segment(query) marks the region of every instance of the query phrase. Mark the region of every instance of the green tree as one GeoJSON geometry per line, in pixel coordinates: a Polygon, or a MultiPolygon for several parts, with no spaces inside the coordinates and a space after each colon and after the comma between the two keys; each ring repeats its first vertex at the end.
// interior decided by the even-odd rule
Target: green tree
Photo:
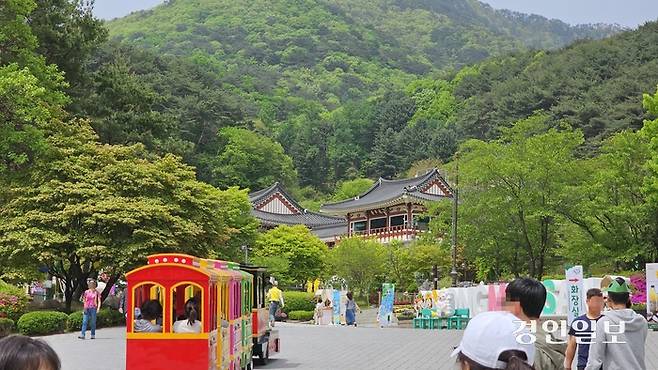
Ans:
{"type": "Polygon", "coordinates": [[[255,254],[259,261],[266,263],[274,261],[274,267],[282,272],[288,269],[283,276],[275,276],[282,281],[287,281],[297,284],[302,284],[308,280],[321,276],[326,264],[328,250],[326,244],[311,233],[309,229],[302,225],[289,226],[281,225],[260,235],[255,244],[255,254]]]}
{"type": "Polygon", "coordinates": [[[63,94],[43,87],[37,77],[33,75],[27,67],[21,69],[17,64],[13,63],[7,66],[0,67],[0,178],[6,179],[9,175],[15,175],[17,171],[32,163],[37,156],[45,152],[47,147],[46,136],[52,122],[58,120],[63,114],[62,105],[68,100],[63,94]]]}
{"type": "Polygon", "coordinates": [[[92,56],[94,52],[107,38],[107,30],[100,19],[95,18],[92,12],[94,0],[36,0],[36,7],[29,17],[29,26],[38,41],[38,46],[36,50],[40,55],[44,56],[47,63],[57,65],[65,74],[66,80],[74,88],[83,82],[83,73],[88,61],[92,56]]]}
{"type": "Polygon", "coordinates": [[[640,133],[645,140],[649,142],[650,158],[647,162],[647,166],[650,171],[644,182],[643,191],[648,200],[648,208],[650,212],[649,220],[653,228],[649,234],[651,256],[654,262],[658,257],[658,163],[658,90],[654,95],[644,94],[643,101],[645,109],[655,118],[652,120],[645,120],[644,125],[640,133]]]}
{"type": "Polygon", "coordinates": [[[292,159],[284,153],[282,146],[278,143],[264,136],[245,129],[232,127],[221,129],[219,133],[219,144],[222,149],[216,158],[210,160],[212,164],[212,174],[211,183],[221,188],[232,186],[238,186],[255,190],[267,187],[278,181],[291,188],[296,186],[297,175],[293,166],[292,159]]]}
{"type": "Polygon", "coordinates": [[[43,58],[36,53],[37,41],[29,26],[28,17],[36,5],[28,0],[17,0],[4,3],[0,9],[0,201],[9,176],[13,177],[17,172],[33,162],[34,158],[46,150],[47,144],[45,139],[49,125],[63,116],[63,105],[69,101],[60,90],[65,86],[62,74],[58,72],[56,66],[46,64],[43,58]]]}
{"type": "Polygon", "coordinates": [[[330,273],[344,278],[352,289],[358,292],[363,296],[368,294],[376,288],[376,284],[385,272],[386,254],[385,246],[377,242],[360,238],[350,238],[340,241],[330,252],[330,273]]]}
{"type": "Polygon", "coordinates": [[[349,199],[364,193],[374,184],[373,180],[366,178],[359,178],[350,180],[339,183],[338,187],[332,196],[332,200],[339,201],[349,199]]]}
{"type": "Polygon", "coordinates": [[[50,155],[39,162],[29,181],[11,189],[10,201],[0,212],[0,250],[7,258],[5,262],[14,266],[47,266],[50,274],[63,280],[67,310],[84,289],[87,279],[101,268],[112,273],[111,282],[130,269],[143,262],[147,255],[155,252],[178,251],[205,257],[234,257],[235,238],[240,244],[254,237],[258,223],[249,215],[250,207],[246,192],[234,188],[222,191],[196,180],[194,170],[170,155],[156,159],[140,145],[130,147],[98,145],[87,121],[78,121],[59,134],[48,138],[54,149],[50,155]]]}
{"type": "Polygon", "coordinates": [[[566,221],[560,212],[571,186],[578,184],[582,180],[579,174],[575,152],[583,142],[582,133],[568,129],[547,129],[545,116],[539,114],[518,122],[511,128],[504,130],[501,139],[488,143],[472,139],[462,146],[459,160],[460,190],[463,202],[460,213],[462,222],[472,226],[470,230],[476,234],[471,237],[475,242],[468,245],[473,254],[488,258],[485,247],[517,252],[519,265],[525,260],[524,272],[539,279],[543,276],[548,262],[553,261],[560,246],[559,229],[566,221]]]}
{"type": "Polygon", "coordinates": [[[653,240],[656,230],[656,208],[649,203],[642,186],[652,177],[649,168],[646,164],[650,157],[649,142],[640,132],[623,131],[603,142],[600,155],[582,162],[581,171],[586,174],[587,181],[574,188],[563,208],[564,213],[577,229],[570,227],[562,233],[565,243],[564,255],[574,262],[597,265],[608,262],[608,268],[625,269],[635,269],[658,256],[653,240]]]}

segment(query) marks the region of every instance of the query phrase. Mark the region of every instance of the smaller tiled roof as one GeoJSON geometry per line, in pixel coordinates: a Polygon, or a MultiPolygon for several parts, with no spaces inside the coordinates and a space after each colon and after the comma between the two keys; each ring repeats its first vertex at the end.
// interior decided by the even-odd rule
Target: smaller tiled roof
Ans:
{"type": "Polygon", "coordinates": [[[253,207],[258,207],[261,202],[268,200],[270,196],[278,192],[282,194],[290,204],[294,207],[300,212],[304,210],[304,209],[300,204],[296,202],[294,198],[287,193],[283,187],[279,182],[275,182],[274,184],[267,188],[263,189],[253,192],[248,195],[249,200],[252,204],[253,207]]]}
{"type": "Polygon", "coordinates": [[[323,240],[330,240],[347,232],[347,222],[344,218],[327,215],[311,211],[305,209],[290,196],[278,182],[269,187],[249,194],[249,199],[252,204],[251,214],[261,222],[265,227],[273,227],[279,225],[306,225],[316,235],[323,240]],[[290,214],[267,212],[256,208],[269,200],[277,193],[280,193],[298,212],[290,214]]]}
{"type": "Polygon", "coordinates": [[[301,224],[311,228],[334,225],[342,225],[346,227],[347,224],[345,218],[329,216],[309,211],[305,211],[298,214],[281,214],[266,212],[254,209],[250,213],[264,224],[269,225],[278,225],[282,224],[289,225],[297,225],[301,224]]]}
{"type": "Polygon", "coordinates": [[[340,214],[382,207],[395,204],[406,199],[410,201],[428,202],[443,200],[441,199],[452,198],[452,190],[436,168],[425,174],[413,178],[398,180],[387,180],[380,178],[370,189],[360,196],[334,203],[325,204],[321,207],[320,211],[324,213],[333,214],[340,214]],[[427,186],[437,180],[446,191],[446,195],[436,195],[421,191],[427,186]]]}

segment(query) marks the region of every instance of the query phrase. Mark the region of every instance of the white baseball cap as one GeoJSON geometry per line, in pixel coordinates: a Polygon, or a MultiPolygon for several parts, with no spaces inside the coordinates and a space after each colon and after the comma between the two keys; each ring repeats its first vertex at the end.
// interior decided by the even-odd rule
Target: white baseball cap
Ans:
{"type": "Polygon", "coordinates": [[[522,326],[522,321],[512,314],[507,312],[495,311],[490,312],[485,312],[477,315],[468,323],[459,346],[454,350],[451,356],[453,357],[461,352],[470,359],[483,366],[498,369],[504,369],[508,365],[504,362],[498,360],[501,353],[508,350],[517,350],[525,353],[529,364],[534,364],[535,349],[534,344],[524,344],[517,342],[517,337],[529,332],[527,328],[522,326]]]}

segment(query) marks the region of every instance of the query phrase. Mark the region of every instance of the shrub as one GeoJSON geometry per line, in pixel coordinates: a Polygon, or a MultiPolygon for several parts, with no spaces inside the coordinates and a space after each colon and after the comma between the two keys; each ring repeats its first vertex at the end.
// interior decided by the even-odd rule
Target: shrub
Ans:
{"type": "Polygon", "coordinates": [[[0,337],[3,337],[8,335],[11,334],[14,328],[14,321],[10,319],[6,318],[0,318],[0,337]]]}
{"type": "Polygon", "coordinates": [[[109,309],[101,309],[98,314],[97,319],[97,327],[106,327],[119,326],[125,324],[125,316],[117,310],[109,309]]]}
{"type": "MultiPolygon", "coordinates": [[[[118,311],[110,309],[101,309],[97,315],[96,327],[99,328],[107,327],[120,326],[125,324],[125,316],[118,311]]],[[[73,331],[80,330],[82,325],[83,317],[83,311],[76,311],[67,316],[67,324],[66,326],[68,331],[73,331]]]]}
{"type": "Polygon", "coordinates": [[[19,319],[22,314],[26,312],[27,305],[30,297],[21,289],[12,285],[6,283],[0,280],[0,317],[6,317],[15,321],[19,319]]]}
{"type": "Polygon", "coordinates": [[[81,311],[77,311],[68,315],[67,320],[67,330],[69,331],[73,331],[80,330],[82,325],[83,317],[83,312],[81,311]]]}
{"type": "Polygon", "coordinates": [[[314,296],[313,293],[302,292],[294,291],[288,291],[284,293],[284,299],[285,307],[281,310],[286,313],[289,313],[293,311],[313,311],[315,308],[314,296]]]}
{"type": "Polygon", "coordinates": [[[26,335],[45,335],[59,333],[63,332],[66,327],[68,317],[65,313],[52,311],[34,311],[22,315],[18,321],[17,326],[19,333],[26,335]]]}
{"type": "Polygon", "coordinates": [[[53,299],[42,300],[32,300],[28,305],[26,311],[38,311],[42,310],[55,311],[63,311],[64,307],[63,303],[53,299]]]}
{"type": "Polygon", "coordinates": [[[291,320],[307,321],[312,320],[314,315],[314,311],[310,311],[299,310],[295,311],[290,311],[287,317],[291,320]]]}
{"type": "Polygon", "coordinates": [[[647,301],[646,292],[646,276],[642,273],[637,273],[630,276],[630,283],[632,291],[633,291],[630,298],[632,304],[644,303],[647,301]]]}

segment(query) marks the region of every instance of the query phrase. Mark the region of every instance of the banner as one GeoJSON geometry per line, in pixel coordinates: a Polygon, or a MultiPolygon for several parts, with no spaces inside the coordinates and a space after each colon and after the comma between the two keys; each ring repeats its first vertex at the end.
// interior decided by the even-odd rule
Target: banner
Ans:
{"type": "Polygon", "coordinates": [[[585,313],[585,306],[583,282],[583,267],[579,265],[566,269],[566,277],[568,293],[568,306],[567,317],[569,325],[577,317],[585,313]]]}
{"type": "Polygon", "coordinates": [[[340,325],[341,323],[341,319],[340,315],[341,311],[341,291],[337,289],[334,289],[333,292],[333,320],[332,320],[334,325],[340,325]]]}
{"type": "Polygon", "coordinates": [[[646,303],[648,317],[650,317],[658,311],[658,263],[646,263],[646,273],[647,305],[646,303]]]}
{"type": "Polygon", "coordinates": [[[378,314],[378,320],[381,327],[388,326],[392,324],[393,311],[394,297],[395,285],[390,283],[384,283],[382,287],[382,294],[381,303],[378,314]]]}

